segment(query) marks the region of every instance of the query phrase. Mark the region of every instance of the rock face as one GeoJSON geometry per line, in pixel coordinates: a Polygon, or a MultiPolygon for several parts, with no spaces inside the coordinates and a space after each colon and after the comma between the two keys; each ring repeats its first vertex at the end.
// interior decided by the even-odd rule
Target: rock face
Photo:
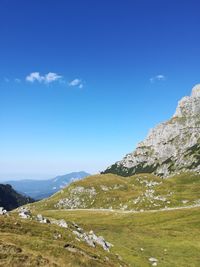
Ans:
{"type": "Polygon", "coordinates": [[[200,172],[200,84],[197,84],[192,90],[191,96],[183,97],[179,102],[174,115],[169,121],[160,124],[150,131],[147,137],[144,141],[139,143],[135,151],[125,156],[121,161],[117,162],[106,169],[103,173],[115,173],[124,176],[128,176],[139,173],[152,173],[164,177],[181,172],[188,171],[195,171],[200,172]]]}

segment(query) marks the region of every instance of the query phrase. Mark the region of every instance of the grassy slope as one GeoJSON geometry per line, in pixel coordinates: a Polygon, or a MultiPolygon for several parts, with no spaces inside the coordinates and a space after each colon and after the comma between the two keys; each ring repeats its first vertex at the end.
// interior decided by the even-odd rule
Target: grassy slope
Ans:
{"type": "Polygon", "coordinates": [[[200,207],[187,210],[163,211],[159,211],[155,213],[147,212],[148,213],[129,214],[97,211],[54,211],[44,211],[43,213],[51,217],[62,218],[77,221],[83,227],[88,230],[93,229],[97,234],[102,235],[114,244],[112,251],[121,255],[123,259],[132,266],[143,267],[150,266],[148,259],[150,257],[154,257],[158,259],[158,266],[165,267],[179,266],[184,267],[199,267],[200,257],[200,207]],[[142,247],[144,250],[140,251],[142,247]]]}
{"type": "MultiPolygon", "coordinates": [[[[97,235],[101,235],[114,245],[109,255],[110,261],[104,261],[107,254],[101,249],[95,250],[89,247],[85,244],[77,241],[62,231],[66,231],[53,225],[44,225],[33,222],[19,221],[19,225],[15,225],[13,221],[9,223],[10,218],[0,218],[1,238],[4,242],[14,244],[23,248],[23,253],[32,255],[27,256],[34,261],[38,260],[38,256],[40,253],[43,257],[42,261],[48,260],[49,267],[56,263],[60,266],[119,266],[113,253],[122,256],[122,260],[131,266],[142,267],[151,266],[148,260],[151,256],[158,259],[158,266],[167,267],[177,266],[186,267],[199,267],[200,257],[200,208],[193,208],[185,210],[163,211],[140,213],[124,213],[104,211],[70,210],[56,209],[54,205],[62,198],[77,197],[83,200],[88,208],[110,207],[123,209],[123,205],[127,205],[128,209],[156,209],[163,208],[166,204],[170,207],[179,206],[190,205],[199,199],[200,183],[200,175],[193,173],[188,173],[175,176],[166,180],[151,175],[143,174],[125,178],[111,174],[103,175],[91,176],[74,183],[48,199],[35,203],[29,205],[34,214],[41,213],[45,216],[57,219],[64,219],[67,221],[74,221],[88,231],[93,230],[97,235]],[[83,255],[66,251],[63,247],[66,242],[71,243],[93,258],[83,255]],[[157,200],[153,200],[153,204],[144,194],[148,190],[155,190],[154,196],[160,196],[168,198],[166,201],[157,200]],[[94,188],[96,193],[90,197],[90,193],[84,191],[71,196],[71,190],[77,187],[87,189],[94,188]],[[53,240],[53,233],[56,231],[61,231],[62,236],[62,240],[53,240]],[[150,182],[159,183],[153,186],[147,186],[150,182]],[[140,201],[134,205],[133,201],[139,197],[140,201]],[[184,204],[182,200],[187,200],[188,202],[184,204]],[[99,260],[94,260],[95,256],[99,260]]],[[[11,252],[8,257],[9,261],[12,256],[11,252]]],[[[5,256],[0,253],[1,258],[5,256]]]]}
{"type": "Polygon", "coordinates": [[[104,266],[110,267],[121,266],[119,265],[125,266],[114,254],[106,252],[100,247],[93,248],[89,246],[84,242],[77,241],[72,233],[67,229],[59,227],[55,225],[43,224],[33,221],[20,219],[13,214],[8,217],[6,216],[0,216],[0,266],[16,267],[31,266],[33,267],[38,266],[52,266],[57,267],[64,266],[77,267],[81,266],[86,267],[99,267],[104,266]],[[75,248],[76,252],[71,252],[64,248],[65,244],[70,244],[70,247],[75,248]],[[57,239],[56,240],[55,235],[61,234],[61,238],[57,239]],[[105,259],[109,256],[109,260],[105,259]]]}
{"type": "Polygon", "coordinates": [[[91,176],[79,181],[73,183],[69,186],[49,198],[33,204],[31,207],[35,207],[36,210],[53,209],[63,208],[67,209],[71,208],[71,203],[73,203],[73,208],[98,208],[130,210],[142,210],[140,209],[149,210],[170,207],[193,205],[199,200],[200,184],[200,175],[195,173],[187,173],[183,174],[180,174],[167,179],[162,179],[150,174],[139,174],[126,178],[112,174],[98,175],[91,176]],[[58,207],[54,206],[59,202],[60,199],[70,199],[69,205],[64,204],[58,207]],[[77,192],[76,189],[80,187],[87,191],[77,192]],[[94,192],[94,194],[89,191],[94,192]]]}

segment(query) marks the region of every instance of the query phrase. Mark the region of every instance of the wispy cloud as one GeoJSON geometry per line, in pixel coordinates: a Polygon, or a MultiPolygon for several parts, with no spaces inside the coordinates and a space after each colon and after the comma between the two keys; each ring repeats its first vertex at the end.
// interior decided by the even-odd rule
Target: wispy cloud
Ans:
{"type": "Polygon", "coordinates": [[[62,76],[57,74],[57,73],[50,72],[44,75],[40,75],[40,73],[38,72],[34,72],[30,73],[27,77],[26,75],[26,81],[33,83],[34,82],[44,83],[48,84],[59,80],[63,77],[62,76]]]}
{"type": "Polygon", "coordinates": [[[62,77],[62,76],[55,73],[49,72],[49,73],[45,75],[45,81],[46,83],[50,83],[61,79],[62,77]]]}
{"type": "Polygon", "coordinates": [[[8,83],[11,82],[18,84],[22,84],[25,81],[29,83],[38,83],[46,85],[56,82],[59,82],[60,86],[62,86],[78,88],[82,89],[84,87],[85,83],[82,79],[78,78],[76,78],[72,80],[67,80],[65,77],[54,72],[49,72],[45,74],[41,74],[40,72],[31,72],[31,73],[26,76],[26,77],[22,79],[17,77],[18,78],[12,78],[12,79],[5,77],[4,78],[4,82],[8,83]]]}
{"type": "Polygon", "coordinates": [[[69,86],[74,87],[79,87],[81,90],[83,87],[83,83],[81,79],[76,78],[76,79],[73,80],[69,82],[69,86]]]}
{"type": "Polygon", "coordinates": [[[150,82],[152,83],[158,81],[165,81],[166,80],[166,76],[162,74],[159,74],[155,76],[150,78],[150,82]]]}

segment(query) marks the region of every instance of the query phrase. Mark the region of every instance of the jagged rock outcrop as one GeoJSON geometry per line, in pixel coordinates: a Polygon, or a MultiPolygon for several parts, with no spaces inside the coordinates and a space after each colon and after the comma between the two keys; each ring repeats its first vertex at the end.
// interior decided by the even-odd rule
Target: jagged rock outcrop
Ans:
{"type": "Polygon", "coordinates": [[[106,169],[103,173],[115,173],[124,176],[128,176],[139,173],[153,173],[160,176],[166,177],[172,174],[187,171],[195,171],[200,172],[200,84],[197,84],[192,90],[191,96],[183,97],[179,102],[175,113],[172,118],[168,121],[160,124],[150,131],[147,137],[144,141],[139,143],[136,149],[133,153],[127,154],[122,160],[117,162],[106,169]]]}

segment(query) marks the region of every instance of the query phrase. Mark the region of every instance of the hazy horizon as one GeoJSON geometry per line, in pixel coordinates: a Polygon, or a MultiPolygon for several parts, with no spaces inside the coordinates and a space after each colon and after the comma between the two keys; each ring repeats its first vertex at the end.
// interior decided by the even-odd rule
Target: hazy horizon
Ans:
{"type": "MultiPolygon", "coordinates": [[[[76,171],[71,171],[61,172],[57,174],[47,174],[33,173],[32,175],[24,173],[19,173],[15,175],[16,174],[10,174],[10,176],[7,172],[5,175],[1,174],[2,176],[2,177],[0,176],[1,181],[4,182],[9,181],[13,180],[11,181],[17,180],[15,181],[24,180],[47,180],[52,179],[58,176],[62,176],[73,172],[79,172],[83,171],[89,174],[89,172],[82,170],[74,170],[76,171]],[[7,178],[3,178],[6,177],[7,175],[7,178]]],[[[90,173],[91,174],[96,174],[94,173],[90,173]]]]}

